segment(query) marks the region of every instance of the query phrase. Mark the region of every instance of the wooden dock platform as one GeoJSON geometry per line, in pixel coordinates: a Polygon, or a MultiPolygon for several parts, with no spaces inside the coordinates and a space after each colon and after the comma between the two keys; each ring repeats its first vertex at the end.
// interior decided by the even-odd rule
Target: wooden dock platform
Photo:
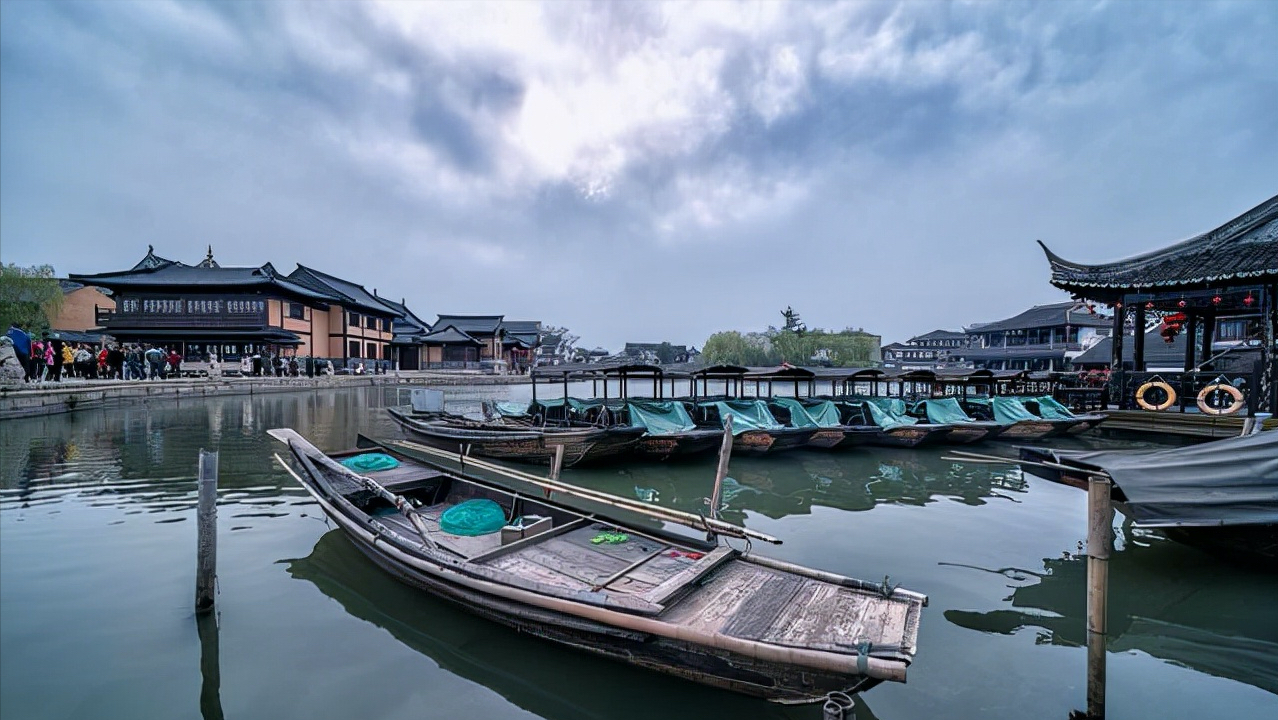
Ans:
{"type": "MultiPolygon", "coordinates": [[[[1233,437],[1242,433],[1247,417],[1242,415],[1213,416],[1195,412],[1128,410],[1109,410],[1107,420],[1100,426],[1099,430],[1147,434],[1174,435],[1184,437],[1213,438],[1233,437]]],[[[1278,419],[1271,417],[1264,420],[1264,427],[1269,430],[1278,426],[1278,419]]]]}

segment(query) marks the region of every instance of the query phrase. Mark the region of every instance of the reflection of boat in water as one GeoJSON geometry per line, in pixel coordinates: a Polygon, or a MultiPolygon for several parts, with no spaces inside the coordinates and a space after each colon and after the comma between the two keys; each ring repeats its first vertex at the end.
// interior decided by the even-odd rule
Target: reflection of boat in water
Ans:
{"type": "MultiPolygon", "coordinates": [[[[1157,537],[1131,537],[1109,560],[1108,620],[1109,652],[1135,650],[1204,673],[1234,680],[1278,694],[1278,623],[1257,621],[1257,608],[1271,607],[1278,594],[1278,578],[1212,562],[1211,558],[1157,537]]],[[[1032,578],[1011,593],[1011,608],[982,612],[947,610],[944,616],[955,625],[982,632],[1011,634],[1027,627],[1042,628],[1050,644],[1082,647],[1086,642],[1086,556],[1072,555],[1045,560],[1042,572],[1015,569],[991,570],[1013,578],[1032,578]]]]}
{"type": "MultiPolygon", "coordinates": [[[[527,634],[511,631],[395,581],[373,565],[336,529],[321,536],[308,556],[285,561],[292,577],[312,583],[319,591],[336,602],[353,617],[387,631],[396,641],[430,658],[443,669],[489,689],[537,716],[584,720],[606,717],[615,720],[647,720],[653,716],[653,698],[663,698],[660,715],[667,720],[705,720],[707,706],[730,718],[779,718],[782,709],[764,701],[722,692],[653,673],[636,673],[622,664],[600,663],[593,657],[554,646],[527,634]]],[[[858,694],[856,719],[874,719],[858,694]]]]}

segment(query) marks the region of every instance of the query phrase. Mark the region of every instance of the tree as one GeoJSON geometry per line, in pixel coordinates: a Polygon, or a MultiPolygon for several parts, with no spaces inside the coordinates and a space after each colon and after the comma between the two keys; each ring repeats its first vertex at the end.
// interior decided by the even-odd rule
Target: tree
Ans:
{"type": "Polygon", "coordinates": [[[0,268],[0,326],[6,329],[12,325],[23,329],[32,334],[38,334],[50,328],[50,317],[55,316],[61,309],[63,294],[60,286],[54,275],[54,269],[48,265],[25,267],[8,264],[0,268]]]}

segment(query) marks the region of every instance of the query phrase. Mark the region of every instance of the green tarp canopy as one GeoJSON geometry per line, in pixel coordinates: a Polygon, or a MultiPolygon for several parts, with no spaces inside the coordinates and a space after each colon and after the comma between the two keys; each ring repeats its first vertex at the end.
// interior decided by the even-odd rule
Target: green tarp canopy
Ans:
{"type": "Polygon", "coordinates": [[[939,424],[957,424],[970,423],[974,421],[962,408],[958,401],[952,398],[922,400],[914,405],[916,412],[922,410],[930,423],[939,424]]]}
{"type": "Polygon", "coordinates": [[[789,410],[791,419],[790,426],[801,428],[829,428],[841,426],[839,410],[832,401],[825,400],[805,401],[794,398],[773,398],[772,402],[789,410]]]}
{"type": "Polygon", "coordinates": [[[1017,399],[1012,397],[996,396],[989,401],[992,406],[994,419],[998,422],[1004,424],[1012,424],[1028,420],[1036,421],[1042,419],[1031,412],[1017,399]]]}
{"type": "Polygon", "coordinates": [[[874,424],[884,429],[892,429],[898,427],[917,424],[918,420],[908,415],[903,401],[899,398],[879,397],[857,397],[868,412],[874,424]]]}
{"type": "Polygon", "coordinates": [[[744,432],[752,430],[777,430],[785,428],[772,415],[764,401],[735,400],[737,401],[715,401],[698,403],[702,407],[715,407],[718,411],[721,418],[731,414],[733,420],[733,435],[737,436],[744,432]]]}
{"type": "Polygon", "coordinates": [[[665,401],[639,402],[633,401],[628,403],[628,407],[631,427],[644,427],[649,435],[659,436],[672,435],[697,429],[695,423],[681,402],[665,401]]]}
{"type": "Polygon", "coordinates": [[[1070,411],[1067,407],[1060,403],[1051,396],[1042,396],[1033,398],[1022,398],[1022,401],[1027,400],[1031,400],[1038,403],[1040,414],[1044,419],[1061,420],[1072,420],[1077,419],[1076,415],[1070,411]]]}
{"type": "Polygon", "coordinates": [[[528,411],[530,406],[526,403],[509,401],[495,401],[493,406],[497,413],[505,417],[526,417],[530,414],[528,411]]]}

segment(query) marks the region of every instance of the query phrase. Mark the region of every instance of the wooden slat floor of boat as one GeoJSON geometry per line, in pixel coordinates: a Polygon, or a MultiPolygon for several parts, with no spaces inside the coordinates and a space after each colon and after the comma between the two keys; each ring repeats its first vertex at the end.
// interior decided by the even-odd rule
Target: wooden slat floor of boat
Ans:
{"type": "MultiPolygon", "coordinates": [[[[660,542],[632,535],[626,542],[610,544],[589,542],[600,533],[612,529],[602,524],[593,524],[564,534],[533,543],[519,550],[488,560],[486,565],[518,574],[530,570],[530,564],[538,566],[538,572],[547,571],[589,587],[595,586],[655,552],[670,548],[660,542]]],[[[659,555],[628,571],[607,585],[610,592],[629,594],[643,594],[693,562],[685,557],[675,558],[659,555]]]]}
{"type": "Polygon", "coordinates": [[[665,619],[702,630],[786,646],[803,647],[850,654],[857,652],[857,645],[865,640],[888,649],[900,648],[912,653],[913,643],[906,635],[906,621],[910,608],[909,601],[887,599],[869,591],[857,590],[760,566],[738,559],[723,566],[703,585],[681,599],[667,611],[665,619]]]}

